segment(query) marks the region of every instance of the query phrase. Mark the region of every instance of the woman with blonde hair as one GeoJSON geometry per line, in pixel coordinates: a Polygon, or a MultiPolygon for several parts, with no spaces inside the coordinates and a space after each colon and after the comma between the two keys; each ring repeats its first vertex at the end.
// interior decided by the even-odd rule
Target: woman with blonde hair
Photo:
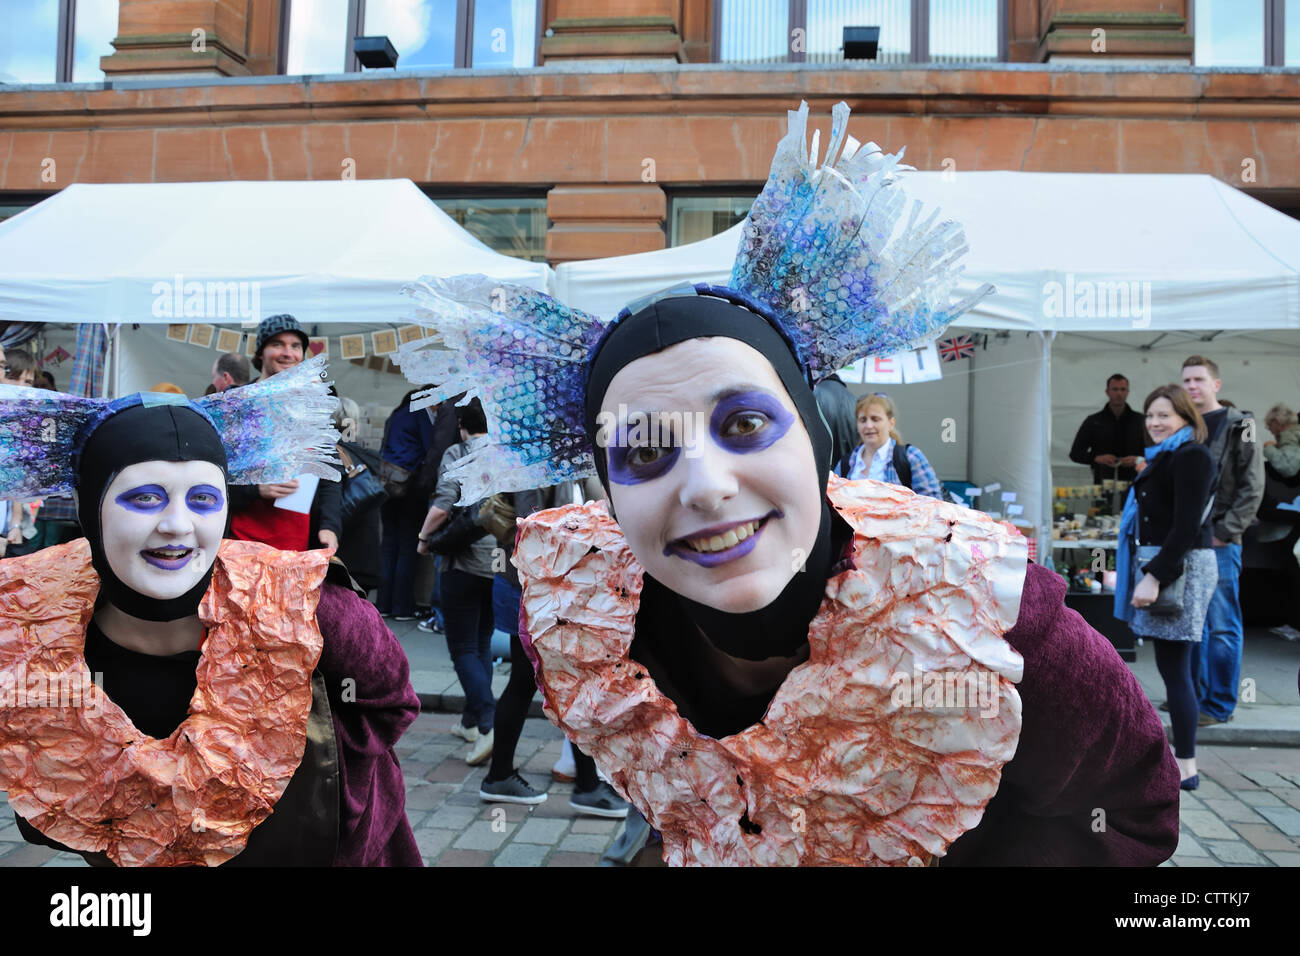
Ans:
{"type": "Polygon", "coordinates": [[[944,500],[943,489],[930,463],[917,447],[903,442],[897,430],[895,405],[887,395],[878,392],[863,396],[858,400],[855,410],[858,432],[862,443],[840,462],[836,473],[851,480],[868,478],[903,485],[917,493],[944,500]]]}

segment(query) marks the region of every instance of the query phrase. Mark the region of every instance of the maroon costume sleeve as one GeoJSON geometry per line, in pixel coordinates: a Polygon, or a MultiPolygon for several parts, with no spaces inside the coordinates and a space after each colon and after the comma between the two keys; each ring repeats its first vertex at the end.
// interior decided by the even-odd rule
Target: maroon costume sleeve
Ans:
{"type": "Polygon", "coordinates": [[[421,858],[405,813],[405,793],[402,773],[393,747],[419,714],[420,703],[409,681],[409,664],[401,645],[384,624],[375,608],[347,588],[323,583],[317,615],[324,641],[319,667],[327,682],[339,755],[340,785],[340,837],[336,866],[421,866],[421,858]]]}
{"type": "Polygon", "coordinates": [[[1005,767],[1001,784],[979,825],[953,843],[943,865],[1052,865],[1153,866],[1169,858],[1177,847],[1179,828],[1179,774],[1159,719],[1135,677],[1111,645],[1076,613],[1063,605],[1065,585],[1059,576],[1034,564],[1028,566],[1018,622],[1005,636],[1024,659],[1024,677],[1017,686],[1023,704],[1023,727],[1016,755],[1005,767]]]}

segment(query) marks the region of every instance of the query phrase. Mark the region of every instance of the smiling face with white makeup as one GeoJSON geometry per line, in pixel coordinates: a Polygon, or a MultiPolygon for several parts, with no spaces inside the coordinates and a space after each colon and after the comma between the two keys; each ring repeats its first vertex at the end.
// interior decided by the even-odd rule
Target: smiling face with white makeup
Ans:
{"type": "Polygon", "coordinates": [[[687,340],[629,363],[613,377],[602,399],[601,416],[626,427],[611,430],[612,440],[596,453],[607,455],[611,507],[635,556],[649,574],[678,595],[733,614],[763,609],[779,596],[813,548],[820,527],[821,496],[811,440],[775,369],[759,351],[733,338],[715,337],[687,340]],[[668,423],[663,427],[636,430],[632,418],[668,423]],[[700,422],[700,427],[680,427],[687,422],[700,422]],[[671,432],[672,444],[658,440],[671,432]]]}
{"type": "Polygon", "coordinates": [[[152,461],[130,465],[117,474],[104,493],[101,508],[103,551],[114,574],[129,588],[148,597],[167,601],[185,594],[203,578],[215,559],[227,519],[226,484],[221,468],[212,462],[197,460],[180,462],[152,461]]]}

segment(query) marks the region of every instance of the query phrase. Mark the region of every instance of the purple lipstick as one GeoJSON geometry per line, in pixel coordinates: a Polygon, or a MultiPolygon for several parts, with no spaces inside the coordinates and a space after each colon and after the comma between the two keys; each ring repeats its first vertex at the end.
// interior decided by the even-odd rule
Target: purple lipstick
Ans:
{"type": "Polygon", "coordinates": [[[194,550],[189,548],[166,548],[152,550],[140,551],[142,558],[149,564],[162,570],[173,571],[179,570],[186,566],[194,555],[194,550]]]}
{"type": "Polygon", "coordinates": [[[753,550],[759,537],[770,519],[784,517],[778,510],[760,518],[722,524],[703,529],[697,533],[689,536],[689,541],[707,545],[711,539],[724,538],[729,533],[735,534],[737,528],[745,528],[748,532],[744,538],[733,545],[716,550],[698,550],[684,537],[671,542],[665,549],[665,555],[675,556],[689,560],[703,567],[712,568],[743,558],[753,550]]]}

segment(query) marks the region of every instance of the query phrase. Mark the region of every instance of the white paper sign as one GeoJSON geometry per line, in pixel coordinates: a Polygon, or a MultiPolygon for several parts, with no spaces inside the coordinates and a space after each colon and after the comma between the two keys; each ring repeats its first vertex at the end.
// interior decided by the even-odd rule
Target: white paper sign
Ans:
{"type": "Polygon", "coordinates": [[[1019,515],[1023,514],[1024,510],[1023,506],[1015,504],[1009,504],[1006,510],[1008,515],[1011,516],[1019,515]]]}
{"type": "Polygon", "coordinates": [[[1015,502],[1017,496],[1015,492],[1003,492],[1001,495],[1002,502],[1015,502]]]}
{"type": "Polygon", "coordinates": [[[983,491],[985,493],[990,493],[1001,490],[1001,483],[995,483],[984,486],[983,491]]]}
{"type": "Polygon", "coordinates": [[[274,507],[292,511],[298,513],[309,514],[316,490],[320,480],[318,476],[309,474],[304,474],[295,477],[299,484],[298,490],[289,495],[275,500],[274,507]]]}
{"type": "Polygon", "coordinates": [[[863,382],[867,384],[903,384],[902,360],[897,356],[875,356],[866,360],[863,382]]]}
{"type": "Polygon", "coordinates": [[[862,384],[867,358],[861,358],[842,369],[837,373],[843,382],[847,384],[862,384]]]}
{"type": "Polygon", "coordinates": [[[909,384],[928,381],[940,380],[942,376],[937,348],[934,342],[929,342],[922,348],[905,352],[900,354],[903,373],[905,383],[909,384]]]}
{"type": "Polygon", "coordinates": [[[969,487],[964,490],[965,497],[973,498],[979,496],[982,491],[977,487],[969,487]]]}

